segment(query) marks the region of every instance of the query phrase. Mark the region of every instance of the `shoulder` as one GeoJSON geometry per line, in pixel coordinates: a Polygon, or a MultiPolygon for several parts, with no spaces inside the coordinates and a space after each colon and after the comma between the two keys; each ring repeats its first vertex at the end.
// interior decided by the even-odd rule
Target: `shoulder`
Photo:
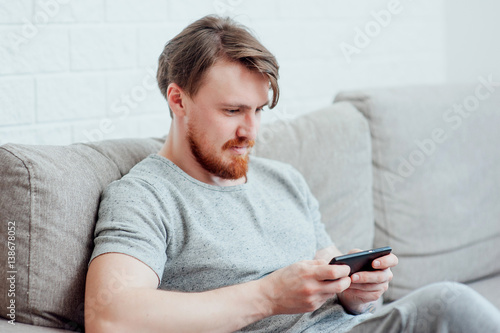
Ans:
{"type": "Polygon", "coordinates": [[[138,163],[126,174],[120,179],[114,181],[108,185],[104,192],[104,196],[108,196],[110,195],[118,197],[125,196],[138,199],[142,197],[148,197],[157,192],[157,185],[160,180],[167,181],[172,177],[166,176],[169,172],[167,165],[162,165],[162,161],[153,155],[150,155],[138,163]]]}

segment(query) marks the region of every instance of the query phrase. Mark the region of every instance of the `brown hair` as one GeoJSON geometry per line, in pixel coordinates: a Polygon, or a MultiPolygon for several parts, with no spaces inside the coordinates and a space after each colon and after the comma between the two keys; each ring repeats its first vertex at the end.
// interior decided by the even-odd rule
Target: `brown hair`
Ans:
{"type": "Polygon", "coordinates": [[[159,58],[159,65],[157,73],[157,80],[161,92],[167,99],[167,89],[169,84],[175,82],[190,96],[194,96],[200,87],[206,72],[216,61],[223,58],[241,63],[249,69],[265,74],[269,79],[270,87],[273,91],[273,96],[269,106],[271,108],[275,107],[279,98],[278,74],[279,66],[274,56],[243,26],[228,18],[209,15],[198,20],[189,25],[180,33],[166,44],[164,49],[159,58]]]}

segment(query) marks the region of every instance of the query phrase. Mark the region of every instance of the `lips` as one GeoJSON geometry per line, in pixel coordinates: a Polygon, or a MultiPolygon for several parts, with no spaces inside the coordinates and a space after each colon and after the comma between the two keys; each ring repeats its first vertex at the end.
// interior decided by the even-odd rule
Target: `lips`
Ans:
{"type": "Polygon", "coordinates": [[[229,149],[232,151],[238,154],[245,154],[247,151],[248,147],[246,146],[233,146],[229,149]]]}
{"type": "Polygon", "coordinates": [[[234,153],[237,154],[245,154],[250,148],[254,146],[254,140],[238,139],[232,139],[225,143],[223,147],[223,150],[229,150],[234,153]]]}

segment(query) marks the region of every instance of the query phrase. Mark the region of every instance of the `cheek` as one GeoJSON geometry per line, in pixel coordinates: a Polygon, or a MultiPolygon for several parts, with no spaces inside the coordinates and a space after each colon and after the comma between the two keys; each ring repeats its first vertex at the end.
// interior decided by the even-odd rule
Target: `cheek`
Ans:
{"type": "Polygon", "coordinates": [[[227,141],[234,138],[236,134],[238,127],[238,122],[236,118],[227,117],[224,119],[218,120],[211,124],[213,126],[212,129],[205,128],[216,136],[220,140],[227,141]]]}

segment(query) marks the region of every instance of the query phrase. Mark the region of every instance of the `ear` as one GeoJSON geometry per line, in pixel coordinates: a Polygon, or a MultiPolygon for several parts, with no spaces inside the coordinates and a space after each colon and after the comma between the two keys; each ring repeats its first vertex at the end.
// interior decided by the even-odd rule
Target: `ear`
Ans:
{"type": "Polygon", "coordinates": [[[184,116],[186,112],[184,100],[186,96],[183,90],[175,83],[170,83],[167,89],[167,99],[169,106],[172,111],[176,116],[180,117],[184,116]]]}

